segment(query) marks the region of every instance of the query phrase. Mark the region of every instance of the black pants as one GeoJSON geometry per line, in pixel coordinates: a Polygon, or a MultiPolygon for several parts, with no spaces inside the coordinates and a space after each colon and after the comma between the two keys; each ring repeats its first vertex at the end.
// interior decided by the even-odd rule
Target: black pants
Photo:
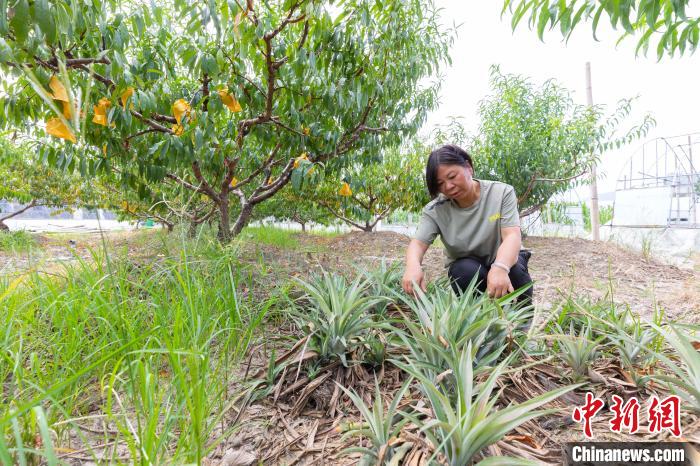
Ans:
{"type": "MultiPolygon", "coordinates": [[[[456,260],[450,267],[448,273],[454,292],[459,294],[469,286],[475,275],[478,275],[477,282],[478,289],[483,292],[486,292],[487,286],[487,275],[490,270],[490,266],[476,258],[472,257],[464,257],[456,260]]],[[[524,285],[532,282],[528,269],[528,263],[531,253],[528,251],[520,251],[517,263],[511,267],[509,278],[515,291],[524,285]]],[[[521,295],[520,295],[517,302],[531,305],[533,292],[533,288],[531,287],[521,295]]]]}

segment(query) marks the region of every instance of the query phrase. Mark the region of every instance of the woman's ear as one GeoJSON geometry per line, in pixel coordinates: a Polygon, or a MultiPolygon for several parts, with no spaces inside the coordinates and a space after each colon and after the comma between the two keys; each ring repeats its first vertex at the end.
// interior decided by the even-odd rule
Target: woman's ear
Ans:
{"type": "Polygon", "coordinates": [[[474,176],[474,170],[472,166],[468,164],[467,163],[467,167],[466,167],[468,172],[473,179],[474,176]]]}

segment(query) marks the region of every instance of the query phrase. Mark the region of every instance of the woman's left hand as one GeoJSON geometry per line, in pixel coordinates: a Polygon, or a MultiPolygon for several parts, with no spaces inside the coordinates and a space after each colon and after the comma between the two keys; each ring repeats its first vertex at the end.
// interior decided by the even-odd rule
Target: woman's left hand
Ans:
{"type": "Polygon", "coordinates": [[[514,289],[509,278],[508,274],[505,270],[498,267],[491,267],[491,268],[487,276],[487,293],[490,298],[499,298],[515,290],[514,289]]]}

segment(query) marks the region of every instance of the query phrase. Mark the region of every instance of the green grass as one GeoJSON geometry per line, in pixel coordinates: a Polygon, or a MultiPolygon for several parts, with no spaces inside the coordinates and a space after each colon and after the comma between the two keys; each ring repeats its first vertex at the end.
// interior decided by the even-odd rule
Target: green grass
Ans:
{"type": "MultiPolygon", "coordinates": [[[[328,238],[338,236],[339,233],[323,231],[314,231],[302,233],[297,230],[289,230],[266,225],[264,226],[246,227],[242,232],[240,236],[241,241],[268,245],[284,249],[290,249],[299,250],[302,246],[299,239],[299,235],[303,235],[316,236],[328,238]]],[[[310,246],[303,245],[303,251],[310,251],[312,250],[317,252],[321,249],[318,245],[310,246]]]]}
{"type": "Polygon", "coordinates": [[[25,231],[12,231],[10,232],[0,232],[0,251],[9,252],[25,252],[37,246],[37,242],[33,235],[25,231]]]}
{"type": "MultiPolygon", "coordinates": [[[[182,243],[179,253],[156,261],[107,260],[97,252],[91,260],[64,267],[63,278],[34,272],[16,279],[0,278],[0,379],[5,382],[0,404],[0,464],[57,464],[56,452],[68,448],[79,449],[101,443],[106,439],[88,439],[79,425],[90,426],[94,419],[109,423],[118,431],[116,439],[128,445],[130,464],[197,464],[238,427],[229,422],[233,412],[242,402],[243,393],[230,391],[238,364],[276,298],[258,299],[239,293],[239,289],[254,287],[252,276],[238,261],[235,247],[208,246],[192,256],[190,243],[182,243]],[[52,442],[38,442],[48,428],[56,433],[52,442]],[[75,436],[84,440],[76,445],[75,436]]],[[[86,455],[111,464],[118,461],[114,449],[88,449],[86,455]]]]}

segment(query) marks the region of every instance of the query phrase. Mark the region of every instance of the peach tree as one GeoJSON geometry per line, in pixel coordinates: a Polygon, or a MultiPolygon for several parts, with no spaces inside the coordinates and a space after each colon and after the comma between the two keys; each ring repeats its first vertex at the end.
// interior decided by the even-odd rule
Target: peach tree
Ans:
{"type": "Polygon", "coordinates": [[[424,179],[425,164],[430,151],[428,147],[416,141],[412,141],[405,144],[388,147],[374,155],[367,154],[368,163],[358,163],[351,159],[325,171],[315,179],[315,166],[311,162],[303,160],[297,170],[306,175],[300,182],[295,176],[292,181],[296,191],[296,203],[301,205],[310,204],[321,207],[332,216],[351,226],[367,232],[373,231],[381,220],[398,210],[418,212],[429,200],[424,179]]]}
{"type": "Polygon", "coordinates": [[[23,204],[20,208],[13,212],[0,212],[0,231],[9,229],[4,221],[17,216],[35,207],[41,207],[70,209],[86,206],[87,193],[89,189],[79,176],[67,174],[62,171],[40,163],[28,155],[29,149],[26,145],[17,144],[0,137],[0,199],[23,204]]]}
{"type": "Polygon", "coordinates": [[[155,184],[168,183],[207,197],[217,209],[220,239],[227,242],[249,222],[254,208],[280,191],[291,179],[295,160],[304,152],[310,161],[333,165],[337,160],[349,157],[362,164],[363,154],[374,153],[416,131],[435,104],[439,83],[426,80],[447,60],[451,34],[441,29],[433,0],[276,0],[264,1],[244,0],[167,0],[160,2],[126,2],[114,0],[0,0],[0,72],[4,77],[0,97],[0,128],[18,130],[35,143],[41,158],[55,167],[78,171],[87,177],[104,173],[117,174],[119,189],[145,195],[155,184]]]}

